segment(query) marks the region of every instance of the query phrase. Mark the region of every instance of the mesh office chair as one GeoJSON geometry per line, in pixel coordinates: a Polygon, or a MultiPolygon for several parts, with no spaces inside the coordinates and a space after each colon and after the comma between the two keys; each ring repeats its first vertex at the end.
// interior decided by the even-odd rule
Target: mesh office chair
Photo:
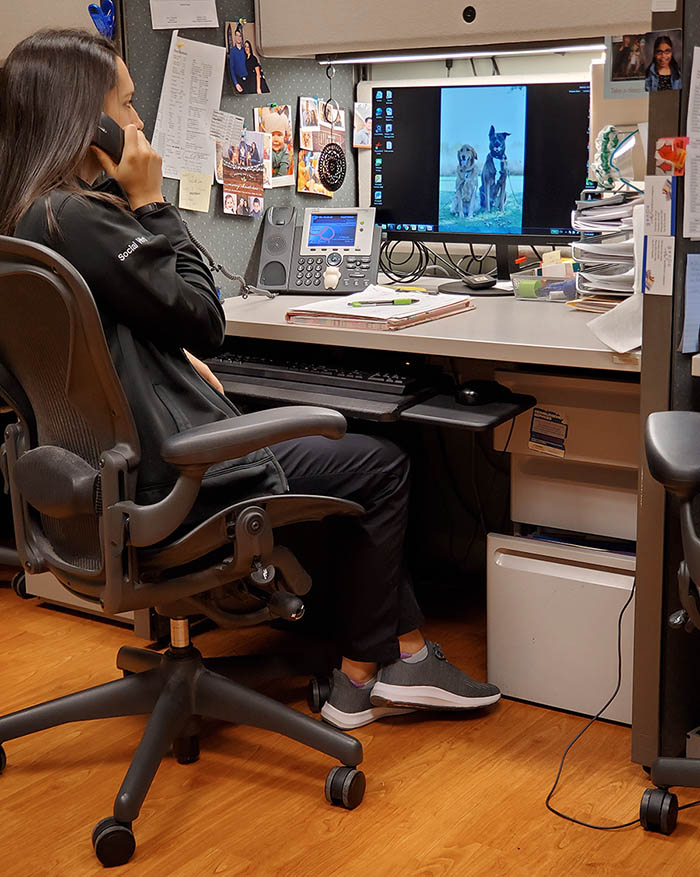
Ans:
{"type": "MultiPolygon", "coordinates": [[[[358,504],[333,498],[289,495],[262,496],[237,502],[183,533],[181,526],[194,504],[204,472],[214,464],[282,440],[313,434],[339,439],[345,432],[345,419],[335,411],[310,407],[290,407],[236,417],[183,431],[164,441],[161,457],[179,471],[172,492],[154,505],[138,505],[134,499],[141,450],[132,415],[112,363],[97,311],[88,287],[71,265],[48,248],[0,236],[0,395],[17,414],[17,422],[7,427],[0,462],[10,490],[17,548],[25,571],[50,571],[73,593],[101,603],[109,614],[151,607],[170,620],[170,647],[163,655],[130,647],[121,648],[116,662],[125,677],[0,718],[0,743],[67,722],[126,715],[151,714],[144,734],[116,798],[112,817],[99,821],[92,834],[97,858],[105,865],[125,864],[136,849],[132,828],[161,760],[171,747],[181,764],[197,760],[196,718],[205,717],[277,731],[340,760],[326,779],[326,798],[351,810],[364,797],[365,777],[356,768],[363,758],[360,742],[213,671],[228,659],[208,664],[190,642],[189,616],[205,614],[232,628],[277,618],[296,619],[304,612],[301,596],[309,588],[308,576],[288,551],[274,544],[273,529],[293,522],[364,511],[358,504]]],[[[0,744],[0,772],[5,766],[5,754],[0,744]]]]}
{"type": "MultiPolygon", "coordinates": [[[[679,411],[656,412],[648,416],[645,433],[646,456],[651,475],[680,500],[680,516],[683,556],[678,572],[679,595],[682,608],[670,615],[669,624],[675,628],[685,627],[688,632],[700,627],[700,595],[696,583],[700,581],[700,539],[693,519],[693,501],[700,491],[700,412],[679,411]]],[[[676,827],[678,808],[677,796],[668,790],[672,786],[679,786],[700,788],[700,758],[660,757],[651,764],[650,777],[656,788],[645,789],[640,806],[640,822],[645,829],[670,835],[676,827]]]]}

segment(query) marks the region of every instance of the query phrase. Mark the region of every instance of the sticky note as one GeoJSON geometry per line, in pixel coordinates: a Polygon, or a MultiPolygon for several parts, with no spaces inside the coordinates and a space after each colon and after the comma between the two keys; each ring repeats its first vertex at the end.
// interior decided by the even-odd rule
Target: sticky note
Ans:
{"type": "Polygon", "coordinates": [[[180,171],[179,208],[184,209],[203,212],[209,212],[210,193],[212,181],[210,174],[187,171],[180,171]]]}

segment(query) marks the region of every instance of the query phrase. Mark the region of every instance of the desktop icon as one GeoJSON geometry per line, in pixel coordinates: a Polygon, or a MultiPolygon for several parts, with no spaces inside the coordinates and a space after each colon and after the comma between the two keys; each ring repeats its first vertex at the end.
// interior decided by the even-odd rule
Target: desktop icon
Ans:
{"type": "Polygon", "coordinates": [[[378,117],[380,117],[383,115],[383,111],[382,107],[376,107],[375,111],[375,115],[378,117]]]}
{"type": "Polygon", "coordinates": [[[418,232],[422,232],[426,231],[426,226],[423,224],[419,224],[417,228],[418,232]]]}
{"type": "Polygon", "coordinates": [[[382,199],[382,191],[380,190],[375,190],[374,195],[375,202],[376,201],[381,201],[382,199]]]}
{"type": "Polygon", "coordinates": [[[393,110],[391,107],[387,107],[386,111],[386,115],[389,117],[393,116],[393,110]]]}
{"type": "Polygon", "coordinates": [[[382,149],[384,144],[381,140],[377,140],[374,145],[374,149],[378,151],[382,149]]]}
{"type": "Polygon", "coordinates": [[[386,133],[392,133],[393,131],[393,124],[391,123],[387,123],[386,126],[386,133]]]}
{"type": "Polygon", "coordinates": [[[380,173],[376,173],[375,176],[375,183],[380,184],[381,184],[382,180],[382,174],[380,173]]]}
{"type": "Polygon", "coordinates": [[[375,127],[375,133],[380,135],[383,131],[383,126],[381,123],[377,123],[375,127]]]}
{"type": "Polygon", "coordinates": [[[386,99],[388,100],[392,100],[392,90],[387,90],[386,93],[386,99]]]}
{"type": "Polygon", "coordinates": [[[375,160],[375,166],[377,167],[381,167],[383,162],[383,161],[382,157],[376,157],[375,160]]]}
{"type": "Polygon", "coordinates": [[[389,223],[387,226],[388,230],[394,230],[396,227],[397,226],[393,223],[389,223]]]}
{"type": "Polygon", "coordinates": [[[411,224],[410,226],[410,230],[415,232],[417,230],[417,226],[415,224],[411,224]]]}
{"type": "Polygon", "coordinates": [[[385,146],[386,150],[392,150],[392,142],[390,141],[386,141],[385,146]]]}
{"type": "MultiPolygon", "coordinates": [[[[383,94],[382,90],[377,90],[375,94],[375,98],[378,100],[382,100],[383,98],[383,94]]],[[[391,92],[387,92],[387,96],[388,96],[392,93],[391,92]]]]}
{"type": "Polygon", "coordinates": [[[432,232],[434,229],[434,227],[431,223],[430,225],[426,225],[425,230],[429,232],[432,232]]]}

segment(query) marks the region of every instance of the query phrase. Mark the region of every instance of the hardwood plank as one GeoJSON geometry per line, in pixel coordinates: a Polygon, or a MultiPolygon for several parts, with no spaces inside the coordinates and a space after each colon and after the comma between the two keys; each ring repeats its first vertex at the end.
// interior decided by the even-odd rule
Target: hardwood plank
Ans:
{"type": "MultiPolygon", "coordinates": [[[[419,713],[376,723],[356,732],[364,747],[368,788],[364,803],[352,813],[328,806],[322,792],[331,763],[327,758],[276,735],[251,728],[210,723],[204,727],[200,762],[184,767],[168,758],[162,764],[135,828],[138,849],[132,861],[117,873],[145,877],[224,875],[381,877],[385,875],[559,875],[564,874],[635,875],[642,869],[686,876],[698,870],[700,855],[695,837],[700,824],[700,807],[681,813],[679,827],[670,839],[636,828],[600,833],[558,819],[546,810],[543,803],[566,744],[585,723],[583,718],[506,699],[492,709],[467,715],[419,713]]],[[[2,872],[7,877],[34,875],[93,875],[101,872],[89,842],[94,823],[111,812],[112,802],[146,722],[144,716],[68,725],[7,743],[8,768],[0,779],[3,805],[2,872]]],[[[56,612],[1,589],[0,607],[5,623],[0,669],[0,711],[6,712],[118,677],[114,662],[117,649],[124,643],[141,644],[130,631],[76,615],[56,612]]],[[[640,767],[629,762],[630,730],[610,723],[596,723],[571,752],[554,805],[579,818],[606,825],[635,818],[647,779],[640,767]]],[[[441,641],[447,654],[477,678],[485,677],[484,612],[471,608],[428,623],[427,634],[441,641]]],[[[209,631],[196,639],[204,654],[218,655],[289,646],[294,635],[263,627],[243,632],[209,631]]],[[[275,687],[282,699],[306,712],[304,680],[290,679],[275,687]]],[[[681,803],[700,798],[700,790],[678,790],[681,803]]]]}

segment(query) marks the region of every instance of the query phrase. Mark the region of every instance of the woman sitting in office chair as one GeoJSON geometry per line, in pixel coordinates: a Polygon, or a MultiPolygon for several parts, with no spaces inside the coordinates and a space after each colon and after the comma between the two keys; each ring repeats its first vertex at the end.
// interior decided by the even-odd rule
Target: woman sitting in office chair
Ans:
{"type": "MultiPolygon", "coordinates": [[[[26,39],[13,49],[0,73],[0,232],[48,245],[71,262],[87,282],[96,301],[112,356],[135,418],[142,445],[143,475],[137,487],[138,501],[152,503],[168,492],[175,478],[158,454],[163,439],[181,425],[196,426],[238,414],[209,368],[194,356],[211,356],[224,341],[225,321],[211,274],[186,231],[178,210],[162,196],[161,158],[144,138],[143,124],[132,103],[134,87],[127,68],[109,40],[79,31],[45,30],[26,39]],[[124,129],[124,148],[118,162],[92,143],[103,110],[124,129]]],[[[494,703],[501,695],[495,686],[474,682],[445,659],[438,645],[425,640],[419,629],[423,619],[402,565],[409,485],[409,460],[396,446],[385,440],[350,433],[337,442],[317,436],[288,441],[223,465],[207,478],[196,509],[203,518],[237,498],[268,492],[316,493],[351,499],[366,507],[363,517],[333,520],[333,528],[341,540],[335,571],[339,645],[344,656],[321,716],[340,728],[353,729],[383,716],[424,708],[468,709],[494,703]]]]}

